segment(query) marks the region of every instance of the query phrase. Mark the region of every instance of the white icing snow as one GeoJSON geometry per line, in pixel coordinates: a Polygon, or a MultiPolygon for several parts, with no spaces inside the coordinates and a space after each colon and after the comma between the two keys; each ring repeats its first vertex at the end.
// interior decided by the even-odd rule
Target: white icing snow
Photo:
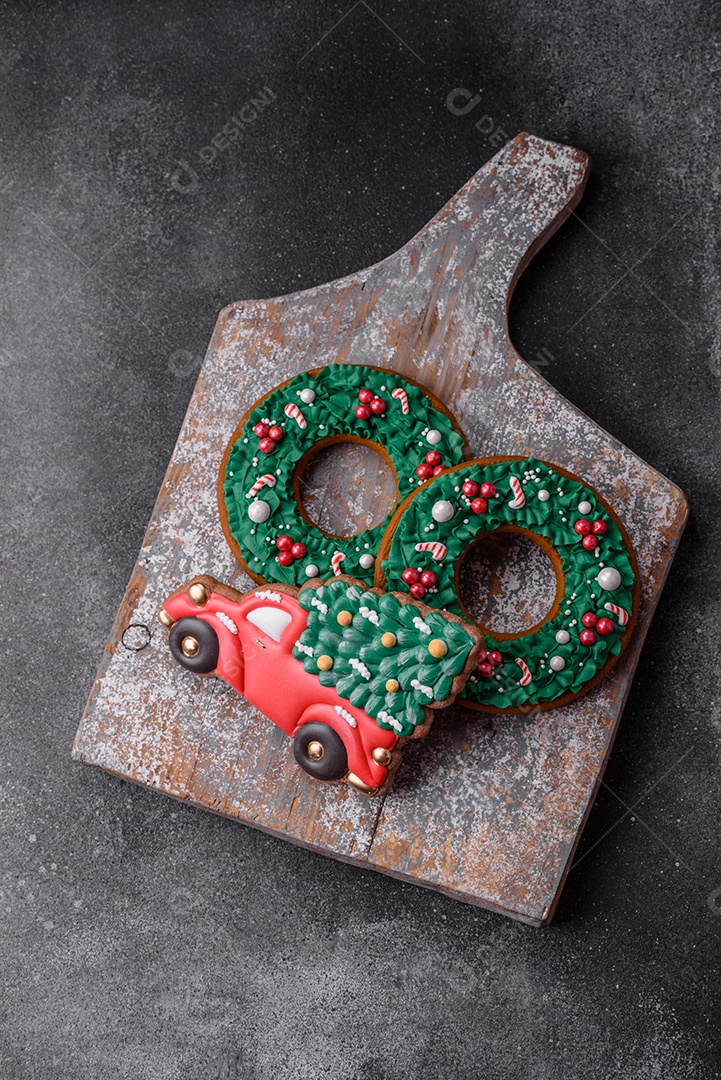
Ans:
{"type": "Polygon", "coordinates": [[[416,678],[411,681],[411,686],[425,695],[432,699],[434,696],[432,688],[424,684],[420,683],[416,678]]]}
{"type": "Polygon", "coordinates": [[[235,623],[230,616],[223,612],[217,612],[216,617],[232,634],[237,635],[238,633],[238,629],[235,623]]]}
{"type": "Polygon", "coordinates": [[[371,679],[371,673],[367,666],[360,660],[357,658],[353,657],[348,660],[349,665],[367,680],[371,679]]]}
{"type": "Polygon", "coordinates": [[[334,706],[336,712],[353,728],[357,727],[357,722],[355,718],[349,712],[339,705],[334,706]]]}

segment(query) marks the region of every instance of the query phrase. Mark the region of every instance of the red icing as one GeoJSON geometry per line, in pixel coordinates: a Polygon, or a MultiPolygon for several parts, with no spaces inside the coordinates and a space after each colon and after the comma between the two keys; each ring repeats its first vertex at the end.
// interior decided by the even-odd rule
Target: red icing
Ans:
{"type": "Polygon", "coordinates": [[[381,747],[392,751],[399,739],[395,732],[383,729],[366,713],[338,695],[334,687],[323,687],[316,676],[305,671],[303,664],[292,655],[292,648],[307,624],[307,614],[293,595],[275,590],[272,586],[262,586],[234,601],[214,591],[205,605],[199,606],[192,602],[186,592],[179,593],[167,600],[163,607],[175,622],[188,615],[206,621],[216,632],[221,647],[215,673],[291,737],[300,726],[313,720],[327,724],[342,738],[348,755],[348,768],[373,789],[381,787],[389,771],[372,760],[372,749],[381,747]],[[248,614],[264,607],[285,612],[292,618],[278,641],[248,620],[248,614]],[[357,727],[353,728],[334,709],[339,704],[357,720],[357,727]],[[220,611],[232,620],[239,632],[235,635],[216,615],[220,611]],[[268,594],[279,597],[279,601],[268,599],[268,594]]]}

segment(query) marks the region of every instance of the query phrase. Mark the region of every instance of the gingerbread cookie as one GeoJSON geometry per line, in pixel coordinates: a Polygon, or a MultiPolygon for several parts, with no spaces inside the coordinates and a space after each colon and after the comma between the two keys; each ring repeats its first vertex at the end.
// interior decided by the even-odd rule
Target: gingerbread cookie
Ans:
{"type": "Polygon", "coordinates": [[[167,599],[158,617],[169,632],[170,652],[183,667],[198,675],[215,675],[224,680],[292,737],[295,760],[315,779],[344,782],[366,795],[389,788],[401,758],[400,749],[408,739],[423,737],[430,728],[434,711],[451,704],[476,666],[482,635],[457,615],[435,611],[405,595],[382,592],[344,575],[329,581],[313,580],[299,590],[288,586],[259,587],[244,595],[206,575],[197,578],[167,599]]]}
{"type": "Polygon", "coordinates": [[[554,606],[540,625],[519,634],[486,633],[477,671],[470,678],[462,695],[467,705],[492,711],[527,711],[560,705],[587,690],[613,666],[630,638],[639,603],[639,575],[629,536],[610,506],[580,478],[559,467],[534,458],[494,457],[465,463],[444,473],[407,498],[393,517],[379,552],[375,584],[384,588],[401,589],[440,608],[470,618],[459,597],[458,576],[464,553],[482,536],[496,529],[526,533],[548,552],[556,572],[557,590],[554,606]]]}
{"type": "Polygon", "coordinates": [[[441,402],[418,384],[385,369],[351,364],[333,364],[298,375],[261,398],[242,418],[226,450],[220,469],[218,492],[222,528],[234,555],[256,582],[276,582],[300,586],[310,578],[349,573],[372,585],[376,553],[393,512],[381,523],[349,538],[332,537],[313,524],[304,513],[299,495],[303,470],[319,450],[338,441],[359,442],[377,451],[393,468],[400,499],[439,471],[462,462],[467,455],[465,438],[441,402]]]}

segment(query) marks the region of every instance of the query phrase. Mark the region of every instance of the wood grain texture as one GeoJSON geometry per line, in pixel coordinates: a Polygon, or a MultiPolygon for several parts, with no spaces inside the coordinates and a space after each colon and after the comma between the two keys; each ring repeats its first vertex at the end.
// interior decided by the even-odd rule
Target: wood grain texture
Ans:
{"type": "MultiPolygon", "coordinates": [[[[681,491],[574,408],[517,355],[507,335],[507,308],[514,283],[535,251],[563,222],[582,195],[589,165],[586,154],[521,134],[482,168],[419,234],[389,259],[348,277],[292,296],[235,303],[221,312],[129,586],[116,619],[73,747],[75,759],[347,861],[419,883],[539,926],[550,920],[581,830],[603,773],[643,641],[688,515],[681,491]],[[455,706],[440,715],[429,738],[408,746],[393,791],[381,800],[365,799],[345,788],[315,784],[295,766],[286,736],[218,680],[198,680],[174,665],[155,617],[165,596],[195,574],[207,572],[243,591],[250,587],[223,540],[215,502],[217,465],[239,418],[259,396],[301,370],[337,361],[390,367],[423,383],[446,402],[461,423],[474,456],[533,453],[583,476],[611,502],[631,534],[642,574],[642,606],[633,640],[613,673],[577,702],[535,717],[489,717],[455,706]],[[130,622],[148,624],[153,640],[139,653],[123,647],[122,634],[130,622]]],[[[320,459],[315,468],[315,515],[364,523],[376,500],[390,497],[374,460],[364,463],[350,451],[325,473],[320,459]],[[344,509],[340,495],[351,467],[356,478],[344,509]]],[[[519,618],[510,589],[509,614],[519,618]]]]}

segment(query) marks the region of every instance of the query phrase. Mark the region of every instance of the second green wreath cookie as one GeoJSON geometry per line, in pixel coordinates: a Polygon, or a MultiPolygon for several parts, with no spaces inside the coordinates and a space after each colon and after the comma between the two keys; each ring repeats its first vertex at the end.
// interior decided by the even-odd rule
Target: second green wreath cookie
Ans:
{"type": "Polygon", "coordinates": [[[303,471],[317,451],[338,442],[357,442],[373,448],[392,468],[398,490],[398,501],[434,475],[463,461],[468,454],[464,436],[443,404],[422,386],[387,369],[351,364],[333,364],[303,373],[277,387],[253,405],[242,418],[227,447],[220,469],[218,491],[221,525],[233,553],[255,581],[301,586],[310,578],[349,574],[372,586],[377,552],[393,511],[381,523],[351,537],[334,537],[313,524],[304,512],[299,492],[303,471]]]}
{"type": "Polygon", "coordinates": [[[612,508],[583,479],[537,458],[499,457],[467,462],[425,484],[399,507],[382,542],[375,585],[395,591],[407,590],[415,598],[473,621],[459,598],[459,572],[465,552],[484,535],[497,530],[526,533],[548,553],[555,570],[557,582],[556,599],[547,617],[533,629],[519,634],[484,633],[484,644],[476,672],[471,676],[461,696],[468,705],[490,711],[530,711],[558,706],[587,690],[612,667],[629,640],[638,609],[640,578],[629,537],[612,508]]]}

